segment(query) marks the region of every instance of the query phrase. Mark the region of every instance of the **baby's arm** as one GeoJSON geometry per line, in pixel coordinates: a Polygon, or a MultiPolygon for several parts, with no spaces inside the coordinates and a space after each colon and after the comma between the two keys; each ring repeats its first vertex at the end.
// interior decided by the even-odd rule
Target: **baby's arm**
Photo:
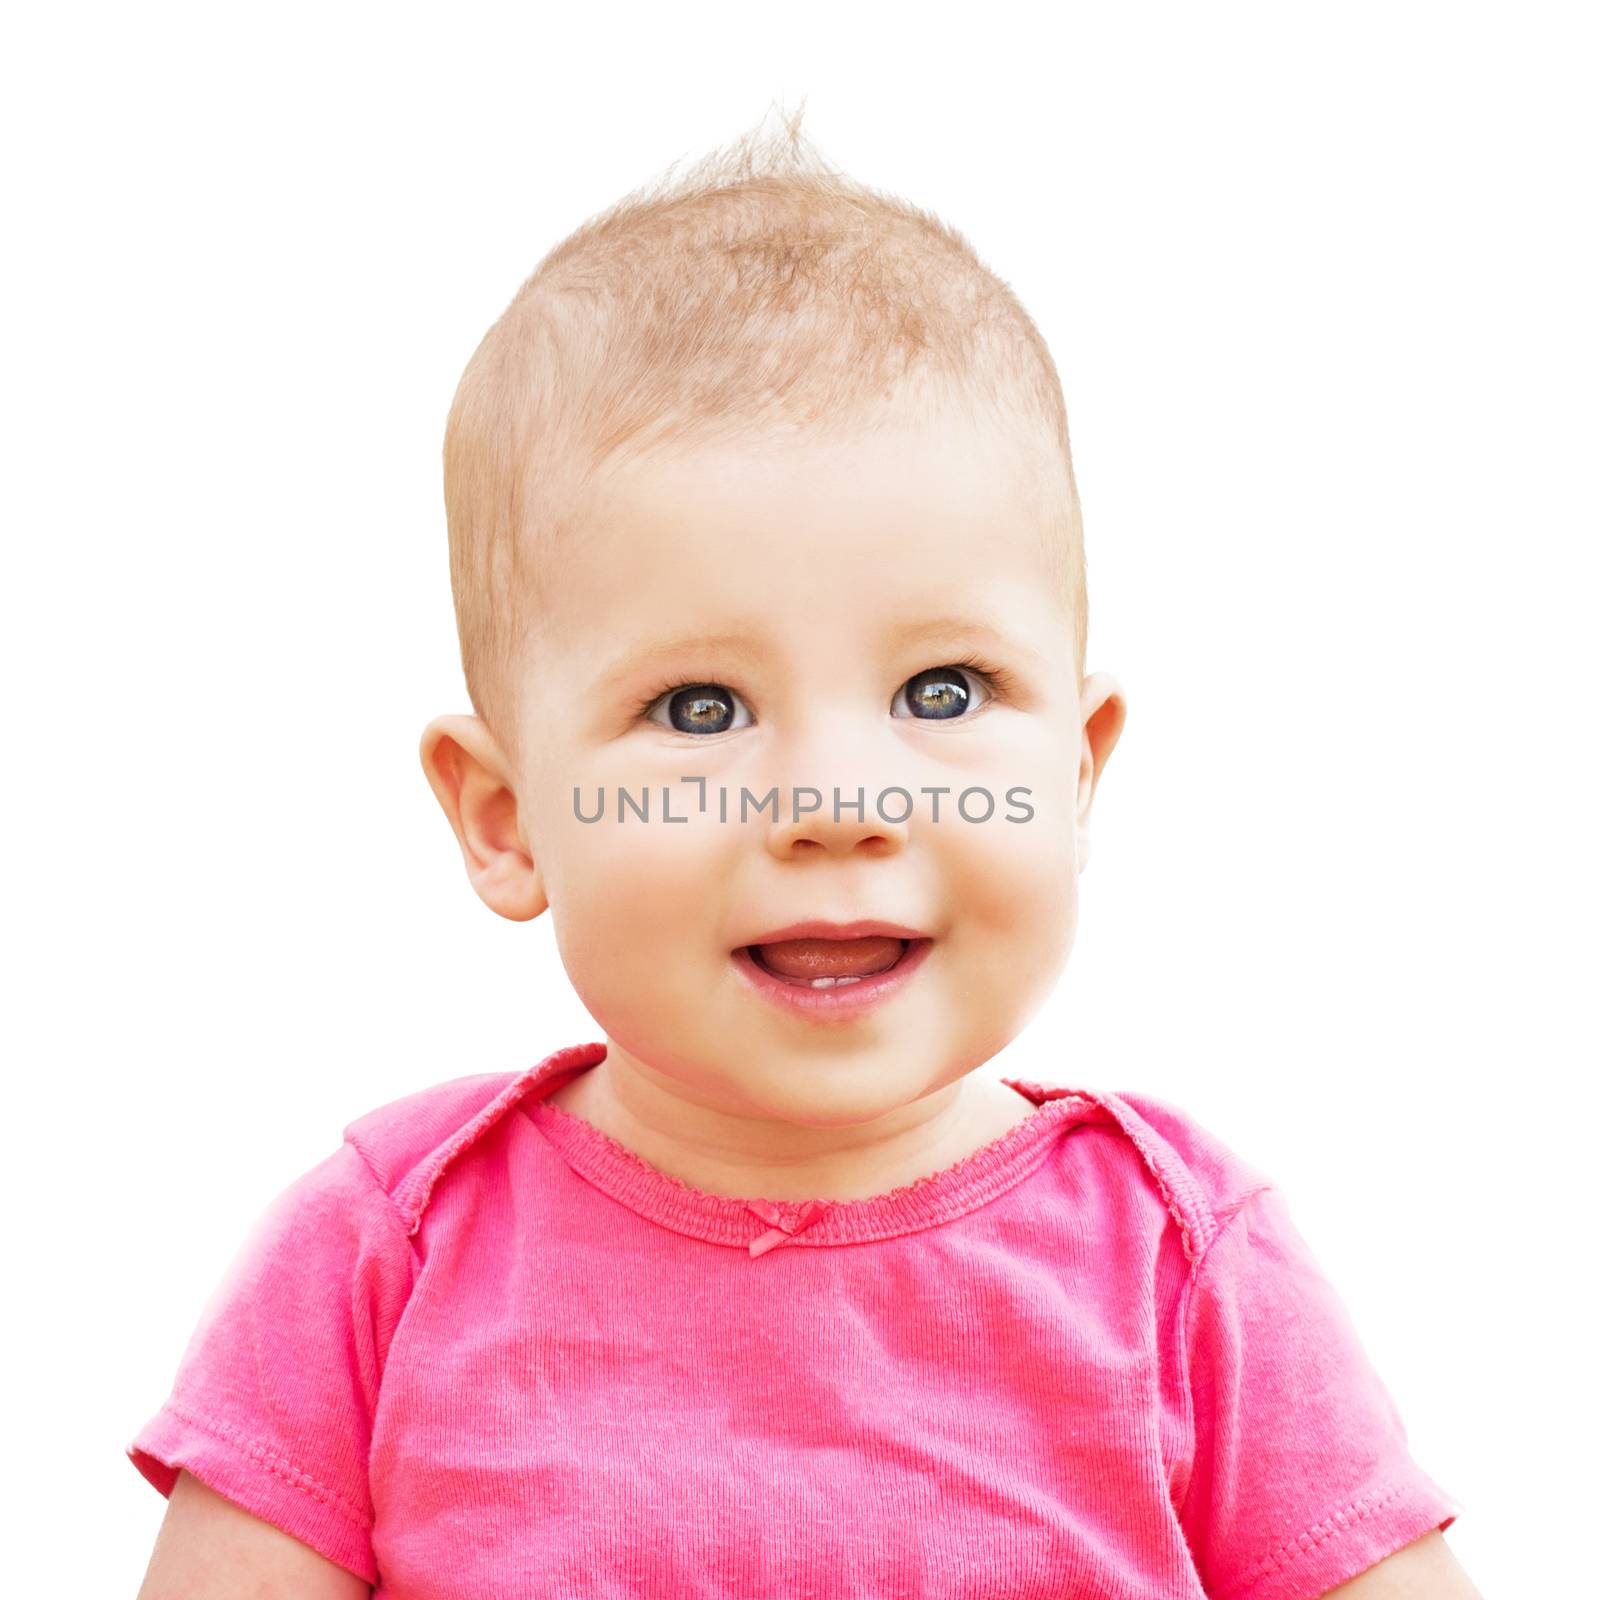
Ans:
{"type": "Polygon", "coordinates": [[[372,1590],[365,1581],[271,1524],[247,1512],[186,1471],[179,1472],[145,1577],[136,1600],[234,1600],[245,1594],[256,1600],[368,1600],[372,1590]]]}
{"type": "Polygon", "coordinates": [[[1483,1600],[1481,1595],[1455,1558],[1442,1533],[1435,1529],[1334,1589],[1325,1592],[1321,1600],[1483,1600]]]}

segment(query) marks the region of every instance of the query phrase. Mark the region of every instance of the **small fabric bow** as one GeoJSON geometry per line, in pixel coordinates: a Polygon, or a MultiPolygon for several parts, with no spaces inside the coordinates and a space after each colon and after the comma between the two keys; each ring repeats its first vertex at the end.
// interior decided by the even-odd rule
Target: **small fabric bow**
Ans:
{"type": "Polygon", "coordinates": [[[751,1241],[749,1247],[750,1257],[757,1257],[787,1242],[821,1216],[827,1209],[827,1202],[813,1200],[798,1204],[778,1205],[763,1201],[747,1203],[747,1209],[769,1225],[769,1230],[751,1241]]]}

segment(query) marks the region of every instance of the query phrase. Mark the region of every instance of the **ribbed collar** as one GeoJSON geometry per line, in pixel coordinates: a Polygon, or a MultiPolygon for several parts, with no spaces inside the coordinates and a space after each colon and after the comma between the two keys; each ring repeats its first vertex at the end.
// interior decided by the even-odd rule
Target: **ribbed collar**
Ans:
{"type": "Polygon", "coordinates": [[[783,1244],[844,1245],[886,1239],[941,1225],[974,1210],[1016,1186],[1045,1162],[1060,1135],[1081,1122],[1107,1120],[1093,1093],[1012,1078],[1001,1079],[1040,1108],[1004,1134],[950,1166],[877,1196],[843,1201],[782,1201],[714,1195],[666,1174],[584,1120],[545,1100],[558,1084],[599,1063],[608,1052],[604,1041],[568,1047],[551,1054],[519,1079],[510,1097],[577,1174],[633,1212],[682,1235],[748,1250],[753,1258],[783,1244]]]}

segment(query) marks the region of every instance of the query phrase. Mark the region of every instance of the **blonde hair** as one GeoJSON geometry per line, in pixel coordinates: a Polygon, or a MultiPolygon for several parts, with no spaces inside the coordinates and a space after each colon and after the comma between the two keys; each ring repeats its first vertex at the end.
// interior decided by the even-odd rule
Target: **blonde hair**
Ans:
{"type": "Polygon", "coordinates": [[[1075,620],[1080,677],[1087,625],[1082,529],[1061,385],[1045,340],[1010,288],[988,269],[962,235],[929,212],[857,182],[831,167],[800,130],[804,101],[771,138],[758,126],[673,179],[673,168],[592,218],[546,254],[468,362],[449,413],[444,444],[444,476],[452,587],[465,676],[473,707],[508,752],[516,751],[515,676],[526,643],[538,634],[545,567],[560,535],[580,526],[586,489],[613,457],[679,442],[751,435],[774,424],[824,433],[862,427],[914,393],[1015,428],[1019,419],[1042,429],[1046,554],[1053,580],[1075,620]]]}

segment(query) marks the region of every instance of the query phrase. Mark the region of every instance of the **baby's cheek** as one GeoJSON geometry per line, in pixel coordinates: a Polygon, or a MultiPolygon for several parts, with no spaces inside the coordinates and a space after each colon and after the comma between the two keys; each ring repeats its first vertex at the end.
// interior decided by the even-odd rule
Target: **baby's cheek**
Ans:
{"type": "MultiPolygon", "coordinates": [[[[959,882],[958,914],[1001,931],[1021,922],[1047,921],[1068,909],[1062,895],[1076,884],[1074,841],[1070,824],[1063,821],[1064,809],[1059,795],[1034,790],[1028,795],[997,795],[993,813],[983,820],[968,820],[959,814],[941,816],[936,828],[938,850],[959,882]]],[[[981,808],[973,805],[968,814],[975,819],[981,817],[981,808]]]]}
{"type": "MultiPolygon", "coordinates": [[[[976,989],[1019,1005],[1031,1004],[1036,991],[1051,984],[1071,949],[1076,925],[1078,880],[1072,833],[1043,808],[1023,821],[1007,821],[1004,808],[986,823],[954,823],[944,855],[952,868],[952,936],[959,939],[963,966],[972,976],[976,989]]],[[[1021,806],[1009,808],[1011,815],[1027,816],[1021,806]]]]}
{"type": "Polygon", "coordinates": [[[576,825],[563,835],[551,901],[564,952],[574,962],[600,961],[612,972],[637,963],[659,968],[667,964],[672,952],[714,933],[716,884],[727,875],[717,870],[704,823],[663,823],[654,814],[645,822],[631,814],[620,824],[612,814],[591,825],[576,825]]]}
{"type": "Polygon", "coordinates": [[[663,1040],[677,1041],[693,1060],[715,1053],[715,1036],[702,1037],[715,994],[729,985],[732,968],[722,942],[731,919],[724,904],[726,886],[734,875],[707,850],[703,829],[675,824],[641,823],[630,816],[628,822],[599,824],[570,853],[564,866],[565,900],[555,924],[564,969],[588,1011],[610,1037],[637,1051],[660,1050],[663,1040]]]}

